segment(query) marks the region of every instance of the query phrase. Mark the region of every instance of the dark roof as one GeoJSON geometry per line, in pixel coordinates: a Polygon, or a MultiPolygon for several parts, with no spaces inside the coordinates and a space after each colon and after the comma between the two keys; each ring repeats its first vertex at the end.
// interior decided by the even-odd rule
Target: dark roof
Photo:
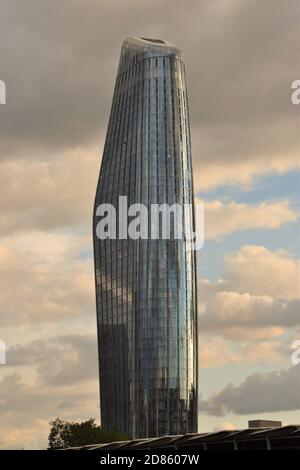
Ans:
{"type": "Polygon", "coordinates": [[[119,441],[110,443],[90,445],[67,449],[68,450],[87,450],[106,451],[111,450],[116,451],[131,450],[129,451],[137,450],[141,451],[148,450],[181,450],[185,449],[194,450],[222,450],[226,449],[241,450],[249,450],[266,449],[270,450],[277,449],[300,449],[300,425],[289,425],[277,428],[254,428],[239,430],[226,430],[209,433],[180,435],[151,438],[137,439],[126,441],[119,441]]]}

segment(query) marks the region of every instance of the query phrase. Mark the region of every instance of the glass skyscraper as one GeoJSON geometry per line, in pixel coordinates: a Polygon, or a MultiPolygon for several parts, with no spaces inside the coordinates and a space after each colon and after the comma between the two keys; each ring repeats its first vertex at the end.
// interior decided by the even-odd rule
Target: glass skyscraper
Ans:
{"type": "MultiPolygon", "coordinates": [[[[189,249],[188,244],[184,239],[99,239],[96,234],[97,217],[96,210],[100,204],[109,203],[115,205],[119,217],[118,204],[119,196],[128,196],[128,204],[143,203],[148,207],[152,204],[193,204],[193,188],[188,107],[184,67],[181,51],[166,41],[144,38],[131,38],[124,41],[122,48],[95,201],[94,220],[94,249],[100,376],[101,420],[103,428],[125,432],[130,438],[147,437],[197,432],[197,312],[195,251],[189,249]]],[[[191,229],[194,229],[194,213],[192,205],[191,229]]]]}

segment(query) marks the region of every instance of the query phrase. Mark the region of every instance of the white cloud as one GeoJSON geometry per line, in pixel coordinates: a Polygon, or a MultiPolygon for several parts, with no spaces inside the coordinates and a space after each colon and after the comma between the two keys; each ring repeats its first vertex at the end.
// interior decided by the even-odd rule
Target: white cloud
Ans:
{"type": "Polygon", "coordinates": [[[300,298],[300,265],[299,261],[294,259],[284,250],[272,251],[262,246],[245,245],[240,251],[226,255],[225,262],[224,278],[228,280],[235,288],[238,292],[249,293],[255,295],[268,295],[274,298],[279,299],[283,298],[288,299],[300,298]]]}
{"type": "Polygon", "coordinates": [[[222,237],[237,231],[253,229],[276,229],[289,222],[295,222],[298,217],[291,207],[288,201],[281,201],[274,203],[262,203],[258,205],[245,204],[232,202],[228,203],[224,203],[220,201],[204,201],[205,213],[205,239],[209,240],[222,237]]]}
{"type": "Polygon", "coordinates": [[[221,279],[214,283],[202,278],[198,281],[199,322],[200,332],[215,334],[238,341],[273,338],[283,335],[287,330],[296,328],[300,323],[299,314],[299,262],[295,260],[285,251],[272,251],[262,246],[245,245],[239,251],[227,254],[224,261],[224,271],[221,279]]]}

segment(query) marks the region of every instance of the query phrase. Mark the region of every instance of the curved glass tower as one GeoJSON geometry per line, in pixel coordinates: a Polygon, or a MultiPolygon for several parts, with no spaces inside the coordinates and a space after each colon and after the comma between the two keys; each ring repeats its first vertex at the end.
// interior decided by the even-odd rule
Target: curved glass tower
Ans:
{"type": "MultiPolygon", "coordinates": [[[[128,196],[128,204],[143,203],[148,207],[152,204],[193,204],[193,190],[189,122],[184,67],[180,50],[165,41],[143,38],[129,38],[123,43],[95,201],[94,220],[94,250],[100,373],[101,420],[103,428],[125,432],[132,438],[179,434],[197,431],[197,312],[195,251],[188,250],[188,243],[183,239],[99,239],[96,234],[97,217],[96,210],[100,204],[109,203],[116,207],[118,217],[121,212],[118,208],[119,196],[128,196]]],[[[191,228],[194,229],[194,216],[192,208],[191,228]]]]}

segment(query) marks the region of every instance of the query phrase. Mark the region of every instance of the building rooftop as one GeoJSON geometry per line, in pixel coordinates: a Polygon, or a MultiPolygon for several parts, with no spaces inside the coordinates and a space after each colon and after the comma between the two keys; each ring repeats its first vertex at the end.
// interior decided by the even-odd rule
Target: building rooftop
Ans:
{"type": "Polygon", "coordinates": [[[300,425],[287,425],[289,426],[262,428],[251,428],[239,430],[225,430],[211,433],[191,434],[171,436],[165,436],[157,438],[150,438],[91,445],[67,449],[68,450],[95,450],[99,452],[132,450],[141,451],[157,450],[162,451],[173,451],[188,450],[190,453],[202,450],[277,450],[300,449],[300,425]]]}
{"type": "Polygon", "coordinates": [[[283,426],[281,421],[267,420],[258,419],[256,420],[252,420],[248,421],[248,427],[251,428],[275,428],[283,426]]]}

